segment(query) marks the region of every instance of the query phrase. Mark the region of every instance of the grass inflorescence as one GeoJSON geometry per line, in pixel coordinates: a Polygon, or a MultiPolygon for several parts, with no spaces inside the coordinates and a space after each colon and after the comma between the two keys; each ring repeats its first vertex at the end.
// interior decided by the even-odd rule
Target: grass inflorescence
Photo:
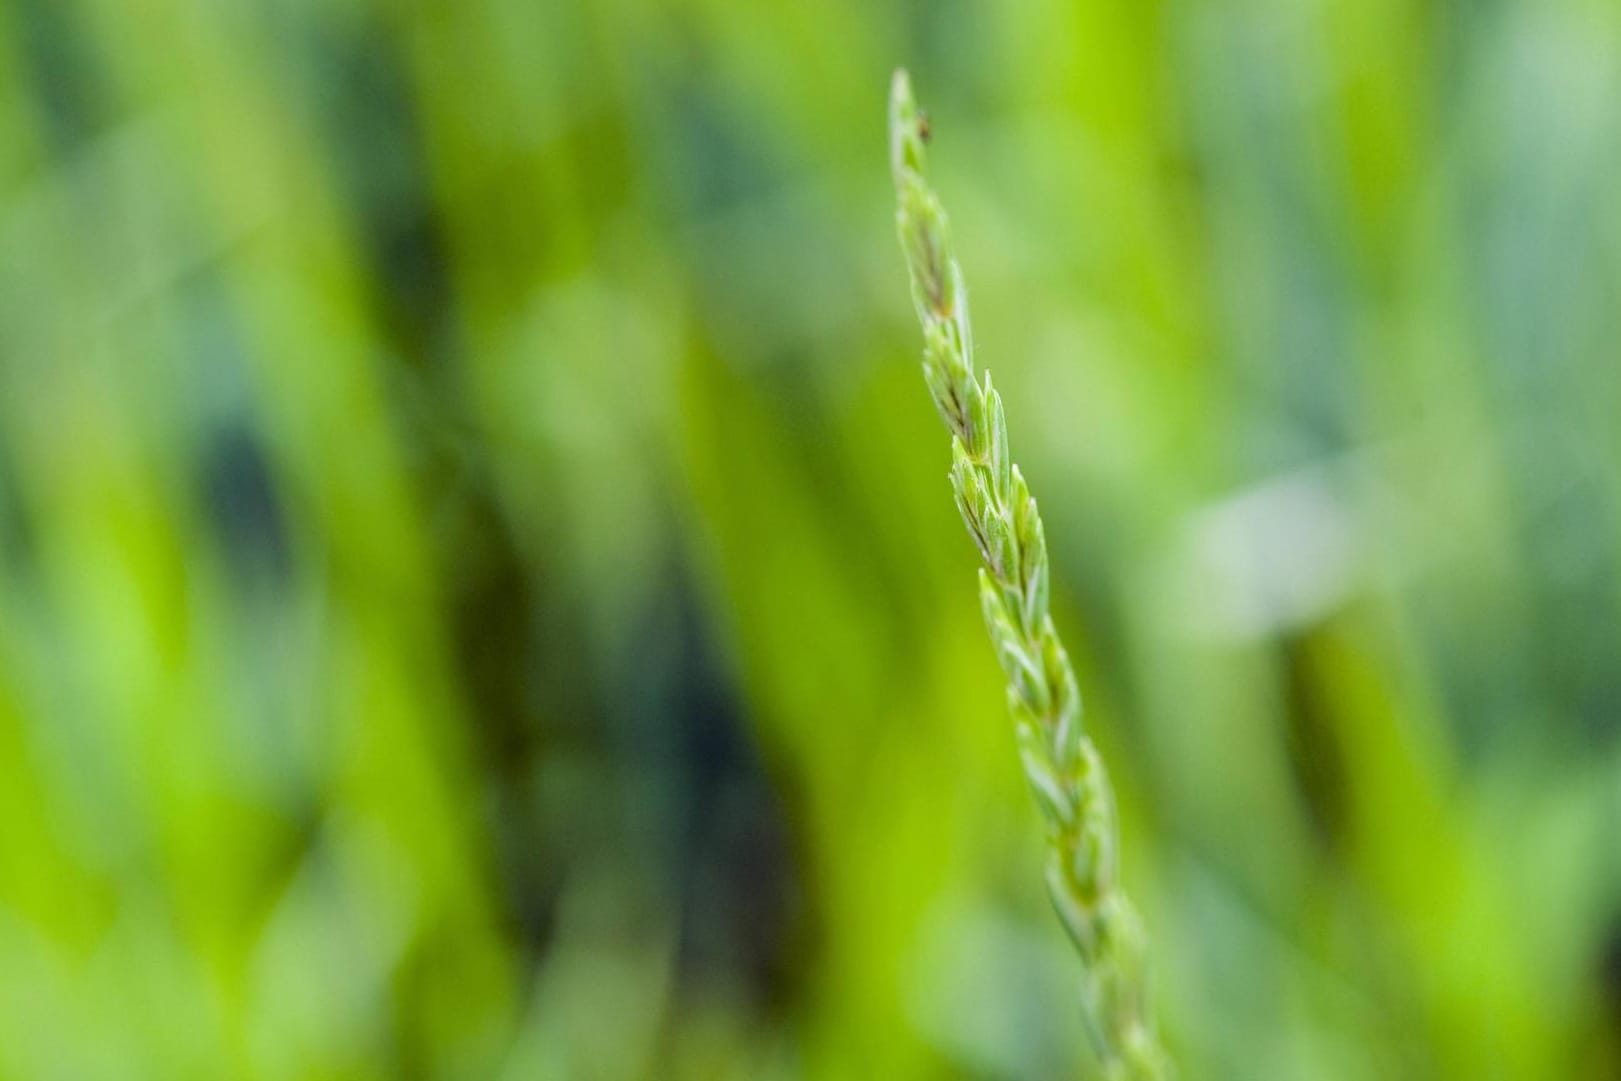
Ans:
{"type": "Polygon", "coordinates": [[[951,482],[958,508],[982,560],[978,589],[985,620],[1005,676],[1022,764],[1045,822],[1049,849],[1047,885],[1053,903],[1082,960],[1085,973],[1085,1011],[1095,1047],[1108,1078],[1161,1079],[1172,1073],[1156,1032],[1148,989],[1147,941],[1139,920],[1119,884],[1117,812],[1107,774],[1096,748],[1083,729],[1081,702],[1074,671],[1049,614],[1050,565],[1039,508],[1010,453],[1004,407],[988,373],[976,376],[967,293],[952,248],[946,213],[925,178],[925,146],[930,130],[914,99],[906,72],[895,73],[890,104],[890,144],[900,242],[909,267],[913,298],[924,335],[923,371],[930,393],[952,437],[951,482]]]}

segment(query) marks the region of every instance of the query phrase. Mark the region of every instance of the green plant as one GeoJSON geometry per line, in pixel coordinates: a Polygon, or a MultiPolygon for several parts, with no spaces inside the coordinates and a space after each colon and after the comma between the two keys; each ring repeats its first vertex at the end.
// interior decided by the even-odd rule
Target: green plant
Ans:
{"type": "Polygon", "coordinates": [[[984,617],[1004,673],[1023,766],[1045,821],[1049,850],[1047,884],[1051,899],[1083,962],[1086,982],[1085,1011],[1097,1053],[1109,1078],[1165,1078],[1172,1072],[1156,1035],[1148,989],[1145,934],[1119,884],[1117,817],[1110,784],[1096,747],[1081,728],[1081,705],[1076,677],[1049,615],[1049,561],[1037,505],[1009,451],[1003,405],[987,370],[982,382],[976,377],[967,297],[960,269],[952,251],[946,214],[924,176],[927,123],[915,103],[906,71],[895,72],[890,105],[890,136],[900,242],[908,263],[913,296],[924,336],[923,372],[934,401],[952,436],[951,480],[958,508],[984,563],[978,575],[984,617]]]}

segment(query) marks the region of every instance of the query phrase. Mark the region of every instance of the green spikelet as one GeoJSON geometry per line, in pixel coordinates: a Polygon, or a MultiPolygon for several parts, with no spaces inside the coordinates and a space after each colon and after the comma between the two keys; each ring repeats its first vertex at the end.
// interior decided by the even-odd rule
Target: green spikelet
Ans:
{"type": "Polygon", "coordinates": [[[982,559],[980,594],[985,622],[1006,678],[1021,760],[1046,826],[1049,849],[1047,881],[1053,905],[1083,961],[1085,977],[1084,1009],[1099,1057],[1109,1079],[1165,1079],[1173,1073],[1157,1038],[1147,990],[1146,941],[1141,925],[1118,884],[1116,811],[1104,765],[1081,726],[1081,704],[1073,670],[1048,613],[1050,571],[1044,532],[1035,501],[1010,455],[1004,408],[987,371],[982,382],[975,374],[967,296],[952,248],[946,213],[925,178],[927,130],[913,98],[906,72],[894,76],[890,107],[891,162],[897,194],[899,236],[924,337],[923,371],[931,396],[952,437],[951,481],[957,506],[982,559]]]}

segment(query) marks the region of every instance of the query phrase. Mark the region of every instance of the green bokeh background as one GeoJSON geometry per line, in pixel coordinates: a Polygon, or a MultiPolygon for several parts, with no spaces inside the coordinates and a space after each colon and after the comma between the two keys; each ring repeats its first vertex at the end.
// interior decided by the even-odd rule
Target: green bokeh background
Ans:
{"type": "Polygon", "coordinates": [[[1058,611],[1122,805],[1125,874],[1153,935],[1162,1025],[1188,1079],[1618,1078],[1621,1056],[1621,15],[1605,1],[1315,0],[736,3],[695,0],[10,0],[0,5],[0,1079],[1035,1079],[1090,1076],[1073,960],[1040,892],[1041,847],[974,598],[973,553],[953,512],[893,226],[883,124],[889,71],[908,64],[934,120],[933,167],[971,284],[980,349],[1007,400],[1015,452],[1044,504],[1058,611]]]}

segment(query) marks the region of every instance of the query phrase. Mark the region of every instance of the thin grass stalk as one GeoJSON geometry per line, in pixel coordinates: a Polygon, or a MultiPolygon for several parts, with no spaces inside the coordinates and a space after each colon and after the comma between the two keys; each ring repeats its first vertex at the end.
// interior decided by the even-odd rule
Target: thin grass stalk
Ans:
{"type": "Polygon", "coordinates": [[[959,512],[980,555],[979,590],[984,617],[1007,682],[1007,696],[1022,764],[1044,821],[1049,852],[1046,880],[1050,898],[1084,965],[1084,1015],[1105,1076],[1111,1079],[1166,1079],[1173,1073],[1157,1034],[1150,1000],[1146,935],[1120,884],[1117,815],[1111,787],[1099,754],[1082,727],[1082,708],[1075,674],[1049,614],[1050,564],[1038,507],[1010,453],[1003,405],[987,370],[982,380],[976,374],[967,294],[951,242],[946,214],[925,177],[926,120],[916,105],[906,71],[896,71],[890,105],[891,161],[898,202],[898,228],[924,341],[922,369],[927,386],[952,439],[951,482],[959,512]]]}

